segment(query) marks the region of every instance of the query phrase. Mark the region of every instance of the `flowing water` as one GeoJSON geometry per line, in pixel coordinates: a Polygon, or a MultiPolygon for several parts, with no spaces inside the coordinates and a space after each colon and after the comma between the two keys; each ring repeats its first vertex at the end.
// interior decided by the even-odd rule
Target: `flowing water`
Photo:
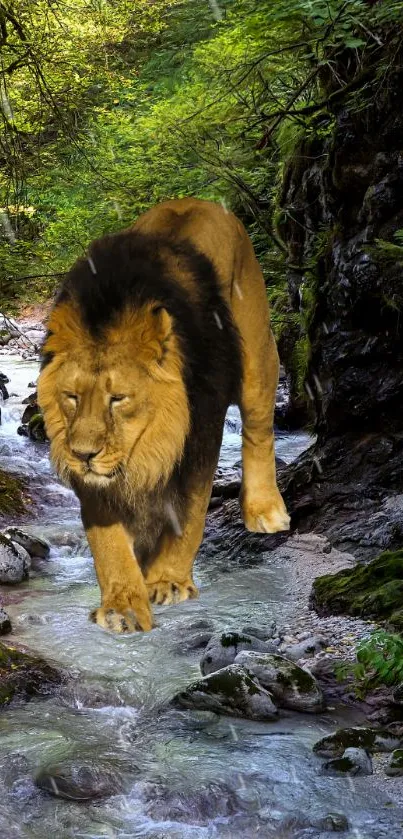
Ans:
{"type": "MultiPolygon", "coordinates": [[[[200,644],[211,628],[263,626],[275,619],[280,624],[293,610],[287,594],[287,569],[266,561],[247,569],[237,568],[230,574],[197,565],[195,577],[201,588],[201,599],[173,607],[156,609],[157,627],[149,634],[114,636],[88,622],[88,611],[100,602],[92,561],[83,535],[75,496],[59,484],[49,465],[47,448],[17,436],[22,400],[38,371],[37,364],[3,357],[0,369],[9,376],[11,399],[2,407],[3,423],[0,429],[0,467],[31,477],[31,495],[37,499],[36,512],[23,528],[48,539],[52,546],[50,560],[35,562],[29,581],[6,591],[11,599],[7,606],[13,625],[13,639],[66,669],[71,677],[54,697],[37,699],[4,710],[0,716],[0,836],[66,839],[103,837],[161,839],[238,839],[258,836],[326,839],[332,835],[318,824],[328,813],[344,813],[349,821],[348,839],[397,839],[402,836],[403,814],[371,779],[329,778],[320,774],[321,761],[312,755],[312,743],[344,719],[329,712],[318,717],[291,713],[275,723],[257,723],[170,708],[168,702],[175,692],[199,675],[200,644]],[[32,779],[40,768],[55,764],[69,766],[74,775],[84,766],[112,794],[94,801],[68,801],[39,790],[32,779]]],[[[232,466],[240,457],[239,417],[232,409],[227,425],[221,461],[222,466],[232,466]]],[[[277,454],[289,462],[310,442],[304,435],[284,435],[277,441],[277,454]]]]}

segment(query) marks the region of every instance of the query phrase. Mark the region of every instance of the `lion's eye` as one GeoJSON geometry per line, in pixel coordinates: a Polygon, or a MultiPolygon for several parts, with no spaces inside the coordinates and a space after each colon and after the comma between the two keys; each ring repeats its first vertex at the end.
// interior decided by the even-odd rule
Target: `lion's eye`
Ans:
{"type": "Polygon", "coordinates": [[[126,398],[124,395],[115,395],[110,397],[110,404],[113,404],[121,402],[126,398]]]}
{"type": "Polygon", "coordinates": [[[76,404],[78,400],[78,396],[75,394],[68,392],[64,392],[64,397],[70,400],[76,404]]]}

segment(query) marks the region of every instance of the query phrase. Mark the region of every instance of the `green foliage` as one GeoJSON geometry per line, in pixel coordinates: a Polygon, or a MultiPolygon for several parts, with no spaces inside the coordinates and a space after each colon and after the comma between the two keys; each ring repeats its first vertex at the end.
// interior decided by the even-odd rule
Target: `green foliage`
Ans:
{"type": "Polygon", "coordinates": [[[343,679],[348,675],[353,676],[357,695],[363,697],[371,689],[380,685],[393,686],[403,682],[403,639],[401,635],[389,633],[383,630],[376,630],[368,638],[361,641],[356,649],[356,662],[348,663],[338,667],[338,678],[343,679]]]}
{"type": "Polygon", "coordinates": [[[332,132],[333,116],[323,99],[322,76],[327,69],[333,79],[336,55],[350,49],[352,80],[360,74],[360,54],[378,50],[378,28],[392,26],[403,9],[402,0],[368,6],[365,0],[278,0],[218,0],[223,17],[216,21],[208,0],[54,0],[6,0],[0,3],[0,119],[4,125],[0,143],[0,206],[5,214],[0,231],[0,301],[11,307],[14,301],[43,299],[49,295],[64,270],[83,252],[92,238],[131,223],[138,214],[162,199],[191,195],[223,201],[245,220],[263,264],[276,312],[276,330],[287,324],[289,315],[285,299],[284,246],[272,225],[279,174],[300,137],[332,132]]]}

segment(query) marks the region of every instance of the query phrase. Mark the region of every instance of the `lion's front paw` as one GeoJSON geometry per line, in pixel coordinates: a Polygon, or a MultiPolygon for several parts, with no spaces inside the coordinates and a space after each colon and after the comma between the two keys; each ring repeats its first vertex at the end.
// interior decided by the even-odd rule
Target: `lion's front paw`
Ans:
{"type": "Polygon", "coordinates": [[[147,583],[147,587],[150,601],[158,605],[165,605],[174,604],[189,599],[197,598],[199,593],[197,588],[190,578],[183,583],[173,581],[163,580],[152,583],[147,583]]]}
{"type": "Polygon", "coordinates": [[[94,610],[90,613],[90,620],[105,629],[118,633],[129,633],[137,631],[141,631],[142,628],[138,622],[134,612],[128,609],[123,612],[119,612],[112,608],[105,608],[101,607],[94,610]]]}
{"type": "Polygon", "coordinates": [[[288,514],[282,497],[278,491],[276,493],[265,498],[245,499],[242,504],[242,509],[244,522],[247,529],[253,532],[268,533],[275,533],[281,531],[289,530],[290,524],[290,518],[288,514]]]}
{"type": "Polygon", "coordinates": [[[135,605],[129,602],[112,603],[98,608],[90,612],[90,620],[105,629],[119,633],[129,633],[137,631],[147,631],[153,628],[153,622],[152,615],[148,601],[144,602],[138,598],[135,605]]]}

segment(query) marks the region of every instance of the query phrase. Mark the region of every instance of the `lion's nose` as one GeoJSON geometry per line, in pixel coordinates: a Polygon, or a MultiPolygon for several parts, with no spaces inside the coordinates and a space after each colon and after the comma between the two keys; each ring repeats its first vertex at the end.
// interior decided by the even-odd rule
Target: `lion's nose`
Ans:
{"type": "Polygon", "coordinates": [[[100,453],[101,449],[100,449],[96,451],[83,451],[75,449],[72,449],[72,453],[81,461],[89,463],[91,459],[93,459],[96,455],[100,453]]]}

